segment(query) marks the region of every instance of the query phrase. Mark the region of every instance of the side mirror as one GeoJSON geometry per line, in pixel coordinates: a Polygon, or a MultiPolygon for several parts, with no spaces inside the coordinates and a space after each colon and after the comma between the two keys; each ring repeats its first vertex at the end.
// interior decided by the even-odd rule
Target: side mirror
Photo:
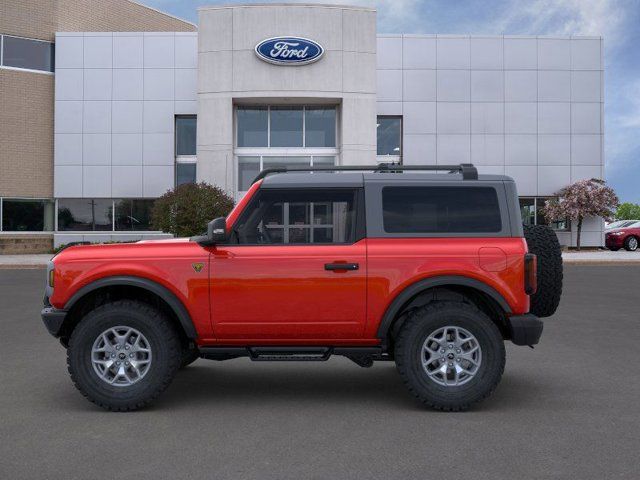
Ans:
{"type": "Polygon", "coordinates": [[[209,222],[207,228],[207,234],[193,237],[189,240],[196,242],[202,246],[211,246],[216,244],[225,242],[227,238],[226,227],[226,217],[219,217],[209,222]]]}
{"type": "Polygon", "coordinates": [[[219,217],[209,222],[208,225],[207,236],[213,244],[217,243],[221,243],[225,242],[227,238],[226,225],[226,217],[219,217]]]}

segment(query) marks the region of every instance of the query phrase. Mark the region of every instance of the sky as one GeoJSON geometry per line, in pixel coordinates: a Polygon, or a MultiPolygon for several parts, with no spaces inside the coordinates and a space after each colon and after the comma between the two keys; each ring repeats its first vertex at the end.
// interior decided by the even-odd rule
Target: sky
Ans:
{"type": "MultiPolygon", "coordinates": [[[[640,47],[640,0],[356,0],[340,1],[324,0],[320,3],[345,3],[377,8],[378,33],[480,34],[491,35],[600,35],[604,37],[605,57],[605,176],[622,201],[640,203],[640,47]]],[[[139,0],[140,2],[197,24],[197,7],[203,5],[239,3],[243,2],[204,0],[139,0]]]]}

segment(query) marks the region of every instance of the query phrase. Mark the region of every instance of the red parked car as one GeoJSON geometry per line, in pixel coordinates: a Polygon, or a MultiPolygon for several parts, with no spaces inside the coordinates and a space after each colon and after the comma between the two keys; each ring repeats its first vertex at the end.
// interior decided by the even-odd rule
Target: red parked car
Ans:
{"type": "Polygon", "coordinates": [[[640,243],[640,221],[624,227],[611,230],[606,232],[605,237],[605,244],[607,248],[613,251],[617,251],[621,248],[624,248],[629,251],[636,251],[640,243]]]}
{"type": "Polygon", "coordinates": [[[555,233],[545,226],[522,227],[515,182],[507,176],[479,175],[473,165],[439,166],[312,167],[313,173],[300,173],[301,167],[263,171],[229,216],[211,221],[206,236],[116,245],[74,246],[63,251],[50,262],[42,317],[48,329],[67,348],[67,365],[73,381],[85,397],[106,409],[122,411],[144,407],[167,387],[178,369],[200,358],[221,361],[245,356],[254,361],[323,361],[338,354],[365,368],[377,361],[394,361],[410,392],[424,404],[441,410],[462,410],[490,395],[500,381],[505,363],[505,339],[517,345],[536,345],[544,327],[541,319],[554,313],[560,300],[562,273],[560,249],[555,233]],[[446,175],[403,172],[404,170],[452,170],[459,173],[446,175]]]}

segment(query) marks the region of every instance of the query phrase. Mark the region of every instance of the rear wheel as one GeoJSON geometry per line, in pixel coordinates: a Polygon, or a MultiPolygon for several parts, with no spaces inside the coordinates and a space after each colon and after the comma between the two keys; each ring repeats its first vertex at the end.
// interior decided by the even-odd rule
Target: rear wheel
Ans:
{"type": "Polygon", "coordinates": [[[638,238],[634,236],[630,236],[625,240],[624,244],[624,248],[628,251],[636,251],[638,248],[638,238]]]}
{"type": "Polygon", "coordinates": [[[554,314],[558,307],[562,293],[563,277],[563,268],[561,248],[556,235],[552,229],[544,225],[536,225],[528,226],[524,225],[524,233],[529,251],[537,256],[537,292],[530,297],[530,312],[539,317],[548,317],[554,314]]]}
{"type": "Polygon", "coordinates": [[[122,300],[102,305],[86,315],[72,332],[67,353],[68,370],[75,385],[85,397],[105,409],[115,411],[130,411],[146,406],[168,387],[180,365],[182,351],[178,336],[170,322],[161,312],[144,303],[127,300],[122,300]]]}
{"type": "Polygon", "coordinates": [[[395,359],[398,370],[411,393],[425,405],[438,410],[455,411],[464,410],[487,397],[494,391],[501,378],[505,364],[505,351],[504,342],[496,325],[482,312],[473,306],[462,302],[443,302],[431,303],[414,311],[402,326],[395,346],[395,359]]]}

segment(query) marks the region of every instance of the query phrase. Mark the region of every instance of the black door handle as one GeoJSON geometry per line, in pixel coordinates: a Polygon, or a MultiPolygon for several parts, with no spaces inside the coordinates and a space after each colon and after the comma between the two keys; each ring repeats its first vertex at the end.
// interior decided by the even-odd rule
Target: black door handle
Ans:
{"type": "Polygon", "coordinates": [[[359,264],[357,263],[328,263],[324,265],[325,270],[334,271],[345,270],[349,270],[351,271],[360,269],[359,268],[359,264]]]}

